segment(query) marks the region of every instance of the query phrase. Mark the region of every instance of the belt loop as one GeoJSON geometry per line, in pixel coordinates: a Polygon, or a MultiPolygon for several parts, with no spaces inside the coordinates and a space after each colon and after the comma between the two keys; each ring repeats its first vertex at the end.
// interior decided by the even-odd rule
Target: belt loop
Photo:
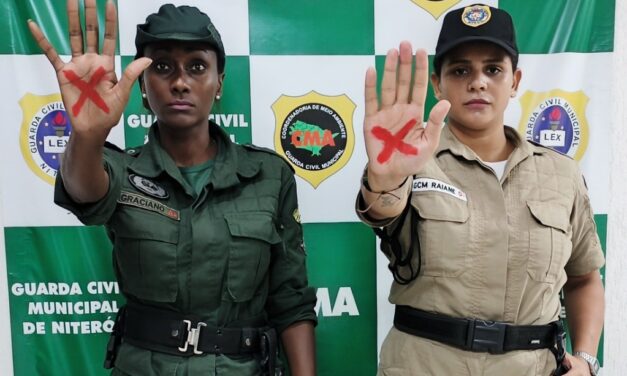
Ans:
{"type": "Polygon", "coordinates": [[[472,318],[466,320],[468,320],[468,326],[466,338],[466,350],[471,350],[473,347],[474,340],[476,319],[472,318]]]}

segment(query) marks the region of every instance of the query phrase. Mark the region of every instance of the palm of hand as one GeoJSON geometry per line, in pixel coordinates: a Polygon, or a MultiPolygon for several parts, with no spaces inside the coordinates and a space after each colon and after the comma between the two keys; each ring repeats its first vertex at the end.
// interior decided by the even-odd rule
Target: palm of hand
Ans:
{"type": "Polygon", "coordinates": [[[91,127],[110,127],[116,124],[120,118],[126,102],[116,86],[117,80],[114,70],[113,59],[107,56],[102,56],[95,54],[86,54],[74,58],[57,72],[57,76],[64,103],[72,107],[66,108],[72,125],[74,129],[87,129],[91,127]]]}
{"type": "Polygon", "coordinates": [[[437,140],[428,137],[422,122],[415,119],[422,119],[422,108],[414,103],[404,104],[397,103],[390,107],[379,111],[373,116],[366,119],[364,127],[367,153],[370,161],[369,167],[375,174],[388,175],[393,174],[407,176],[417,172],[415,167],[424,165],[431,156],[432,152],[437,146],[437,140]]]}

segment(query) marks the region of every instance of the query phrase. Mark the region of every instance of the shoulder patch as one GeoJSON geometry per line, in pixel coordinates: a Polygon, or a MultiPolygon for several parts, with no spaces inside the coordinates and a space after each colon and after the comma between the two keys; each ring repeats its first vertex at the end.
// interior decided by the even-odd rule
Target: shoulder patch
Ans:
{"type": "Polygon", "coordinates": [[[281,155],[274,150],[273,150],[269,148],[259,146],[252,144],[248,143],[246,144],[242,144],[242,146],[248,150],[267,153],[268,154],[270,154],[279,158],[287,164],[292,172],[295,173],[295,171],[292,165],[281,155]]]}

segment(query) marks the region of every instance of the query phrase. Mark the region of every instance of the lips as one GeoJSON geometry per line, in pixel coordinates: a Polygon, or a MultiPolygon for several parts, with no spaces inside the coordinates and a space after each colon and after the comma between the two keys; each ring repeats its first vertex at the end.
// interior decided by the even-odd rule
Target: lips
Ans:
{"type": "Polygon", "coordinates": [[[464,103],[464,105],[485,105],[490,104],[487,100],[481,99],[473,99],[464,103]]]}
{"type": "Polygon", "coordinates": [[[175,110],[186,110],[190,109],[194,106],[192,102],[185,100],[176,100],[169,103],[168,102],[168,107],[175,110]]]}

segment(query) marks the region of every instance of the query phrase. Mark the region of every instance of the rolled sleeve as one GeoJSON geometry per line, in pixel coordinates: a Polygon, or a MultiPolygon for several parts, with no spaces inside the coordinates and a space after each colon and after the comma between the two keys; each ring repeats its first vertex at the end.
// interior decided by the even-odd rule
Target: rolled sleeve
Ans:
{"type": "Polygon", "coordinates": [[[316,301],[315,289],[308,286],[308,282],[306,266],[306,255],[303,240],[302,230],[298,211],[296,185],[292,172],[285,168],[282,179],[282,189],[279,199],[280,204],[278,222],[282,241],[275,246],[272,252],[273,257],[270,269],[270,280],[269,293],[266,308],[270,323],[276,328],[279,333],[295,322],[308,320],[317,323],[317,319],[314,308],[316,301]]]}
{"type": "Polygon", "coordinates": [[[63,182],[62,173],[58,173],[55,181],[54,196],[54,200],[55,204],[68,210],[75,215],[84,225],[102,225],[106,223],[114,212],[120,192],[122,184],[122,167],[119,157],[114,154],[118,152],[106,150],[103,156],[103,165],[109,177],[109,186],[106,195],[100,200],[96,202],[84,204],[75,202],[66,190],[63,182]]]}
{"type": "Polygon", "coordinates": [[[565,267],[567,275],[572,276],[584,275],[601,268],[604,264],[605,260],[598,236],[593,213],[583,177],[578,179],[576,190],[575,201],[571,215],[572,233],[572,253],[570,258],[565,267]]]}

